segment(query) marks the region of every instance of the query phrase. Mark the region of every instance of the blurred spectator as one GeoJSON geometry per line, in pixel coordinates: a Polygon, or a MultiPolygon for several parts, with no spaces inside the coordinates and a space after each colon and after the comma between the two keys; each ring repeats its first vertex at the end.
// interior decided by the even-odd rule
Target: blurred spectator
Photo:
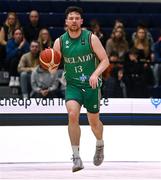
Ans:
{"type": "Polygon", "coordinates": [[[154,43],[153,49],[153,53],[154,57],[153,60],[155,63],[153,67],[153,71],[155,80],[155,84],[154,86],[155,88],[161,85],[161,31],[160,33],[160,37],[159,37],[157,42],[154,43]]]}
{"type": "Polygon", "coordinates": [[[6,57],[6,45],[8,40],[12,38],[12,34],[15,28],[20,28],[20,25],[19,21],[15,12],[9,12],[7,15],[7,17],[4,24],[3,25],[0,30],[0,63],[2,67],[6,66],[4,65],[4,61],[6,57]]]}
{"type": "Polygon", "coordinates": [[[105,81],[103,87],[103,97],[106,98],[126,98],[127,96],[125,83],[123,81],[123,68],[121,67],[114,67],[111,72],[111,73],[110,77],[106,80],[105,81]]]}
{"type": "Polygon", "coordinates": [[[0,34],[1,32],[1,39],[0,44],[5,45],[6,45],[8,40],[12,38],[13,31],[17,28],[20,28],[20,24],[17,16],[15,12],[10,12],[7,14],[7,18],[4,24],[1,29],[0,34]]]}
{"type": "Polygon", "coordinates": [[[141,62],[142,61],[146,62],[151,60],[151,44],[149,42],[147,35],[147,30],[145,28],[139,27],[138,26],[135,37],[133,40],[133,43],[132,48],[135,48],[137,50],[138,58],[141,62]]]}
{"type": "Polygon", "coordinates": [[[135,98],[144,97],[145,89],[143,75],[143,65],[139,63],[137,51],[135,49],[131,49],[127,55],[127,60],[126,58],[124,66],[125,80],[127,88],[127,94],[129,98],[135,98]]]}
{"type": "Polygon", "coordinates": [[[95,19],[91,20],[90,24],[90,28],[93,33],[94,34],[98,37],[104,47],[105,47],[107,36],[106,35],[101,29],[99,22],[95,19]]]}
{"type": "MultiPolygon", "coordinates": [[[[139,26],[138,24],[137,29],[144,29],[146,32],[146,37],[151,47],[153,45],[154,41],[152,35],[149,31],[146,24],[142,22],[143,23],[139,23],[139,26]]],[[[136,37],[137,33],[138,32],[134,32],[132,35],[132,40],[134,41],[136,37]]]]}
{"type": "Polygon", "coordinates": [[[9,68],[10,79],[9,86],[19,86],[20,84],[19,79],[19,75],[17,69],[18,64],[20,59],[23,54],[29,51],[29,46],[28,42],[24,38],[22,29],[18,28],[16,28],[13,32],[13,38],[8,41],[7,44],[6,48],[7,54],[7,59],[6,57],[7,62],[6,62],[9,68]]]}
{"type": "Polygon", "coordinates": [[[23,28],[24,30],[24,34],[26,39],[29,43],[33,40],[37,40],[38,38],[39,33],[42,28],[40,25],[39,20],[39,15],[38,11],[34,10],[32,10],[29,15],[29,23],[27,23],[27,25],[23,28]]]}
{"type": "Polygon", "coordinates": [[[118,52],[114,51],[110,53],[112,54],[109,56],[109,58],[110,64],[106,70],[102,73],[103,77],[103,79],[107,80],[109,77],[114,67],[119,66],[121,65],[119,64],[120,60],[119,57],[118,52]]]}
{"type": "Polygon", "coordinates": [[[59,70],[54,73],[50,73],[49,71],[44,69],[39,65],[38,65],[34,71],[32,73],[31,77],[31,81],[32,91],[30,97],[33,98],[58,98],[62,97],[62,95],[59,87],[60,83],[59,84],[63,71],[61,70],[59,70]]]}
{"type": "Polygon", "coordinates": [[[111,37],[111,38],[108,39],[106,43],[106,51],[108,55],[109,53],[109,57],[113,51],[117,51],[119,55],[119,59],[122,61],[124,61],[124,59],[125,55],[128,50],[128,43],[126,39],[124,29],[120,27],[117,27],[117,28],[113,30],[111,37]]]}
{"type": "Polygon", "coordinates": [[[119,27],[124,29],[124,25],[122,21],[120,19],[116,19],[114,25],[113,29],[115,29],[119,28],[119,27]]]}
{"type": "Polygon", "coordinates": [[[30,44],[30,52],[23,54],[18,65],[18,71],[20,74],[20,82],[21,90],[23,98],[28,98],[31,90],[31,74],[34,69],[38,64],[39,56],[40,47],[39,42],[35,41],[32,41],[30,44]]]}
{"type": "Polygon", "coordinates": [[[149,62],[151,62],[152,58],[152,53],[151,49],[152,49],[151,45],[147,37],[147,32],[145,28],[139,27],[137,29],[136,36],[133,43],[133,48],[135,48],[137,53],[138,60],[143,63],[143,71],[144,81],[146,81],[146,86],[149,87],[154,85],[154,77],[152,69],[149,62]]]}
{"type": "Polygon", "coordinates": [[[38,42],[40,43],[40,51],[45,50],[43,49],[48,48],[51,47],[52,49],[53,45],[53,41],[52,40],[49,32],[48,29],[44,28],[40,30],[38,38],[38,42]]]}
{"type": "Polygon", "coordinates": [[[140,62],[138,58],[138,54],[136,49],[131,49],[127,55],[124,66],[124,75],[125,81],[127,88],[127,94],[129,98],[145,98],[150,97],[149,88],[149,87],[153,82],[153,75],[149,68],[145,68],[143,63],[140,62]]]}

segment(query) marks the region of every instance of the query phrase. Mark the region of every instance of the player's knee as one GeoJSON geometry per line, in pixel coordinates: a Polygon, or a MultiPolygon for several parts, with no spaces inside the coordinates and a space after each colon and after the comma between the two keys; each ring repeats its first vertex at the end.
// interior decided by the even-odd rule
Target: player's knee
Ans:
{"type": "Polygon", "coordinates": [[[78,122],[78,116],[76,112],[72,111],[71,110],[68,114],[69,118],[69,122],[73,124],[78,122]]]}

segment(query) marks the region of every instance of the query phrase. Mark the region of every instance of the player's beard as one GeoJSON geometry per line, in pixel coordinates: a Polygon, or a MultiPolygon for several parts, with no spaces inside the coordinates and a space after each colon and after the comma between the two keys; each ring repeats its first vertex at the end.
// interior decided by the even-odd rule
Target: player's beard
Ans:
{"type": "Polygon", "coordinates": [[[73,27],[73,26],[70,27],[68,27],[68,30],[72,32],[79,32],[81,28],[82,27],[76,26],[73,27]]]}

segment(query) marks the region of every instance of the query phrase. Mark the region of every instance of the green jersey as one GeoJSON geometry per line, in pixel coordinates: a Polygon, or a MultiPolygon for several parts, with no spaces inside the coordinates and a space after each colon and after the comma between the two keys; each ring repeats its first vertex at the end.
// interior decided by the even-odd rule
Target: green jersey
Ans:
{"type": "Polygon", "coordinates": [[[60,37],[61,51],[64,61],[64,68],[65,76],[67,83],[68,84],[72,84],[77,86],[86,87],[90,87],[89,83],[89,79],[91,75],[95,70],[98,65],[99,62],[91,46],[91,37],[92,33],[90,31],[86,30],[82,30],[81,34],[78,38],[74,38],[74,39],[70,37],[68,32],[65,33],[60,37]]]}

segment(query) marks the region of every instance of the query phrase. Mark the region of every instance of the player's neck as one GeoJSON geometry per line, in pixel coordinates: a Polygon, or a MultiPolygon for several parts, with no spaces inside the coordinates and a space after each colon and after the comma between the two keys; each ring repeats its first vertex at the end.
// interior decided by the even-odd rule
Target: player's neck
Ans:
{"type": "Polygon", "coordinates": [[[76,39],[74,38],[78,38],[81,34],[81,31],[83,30],[79,29],[79,31],[72,31],[68,30],[69,35],[70,37],[76,39]]]}

